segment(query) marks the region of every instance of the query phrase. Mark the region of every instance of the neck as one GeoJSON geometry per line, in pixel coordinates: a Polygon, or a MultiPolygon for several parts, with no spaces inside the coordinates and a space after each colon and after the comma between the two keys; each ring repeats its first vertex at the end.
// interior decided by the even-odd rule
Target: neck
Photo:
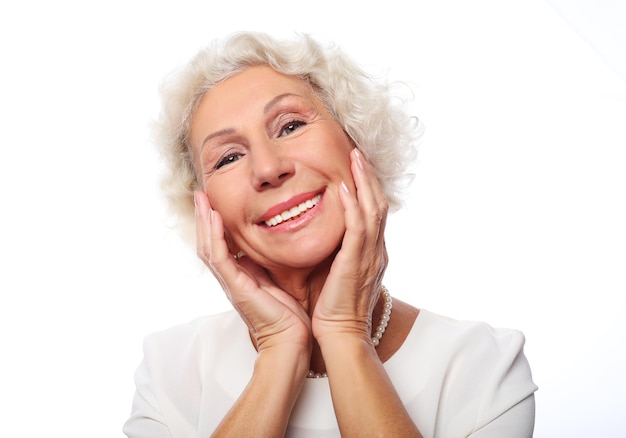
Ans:
{"type": "MultiPolygon", "coordinates": [[[[325,262],[324,264],[311,270],[289,270],[289,272],[277,271],[269,271],[270,275],[276,284],[283,290],[290,294],[299,304],[303,308],[311,319],[317,302],[329,272],[325,262]]],[[[313,337],[310,364],[310,369],[325,371],[325,363],[319,345],[313,337]]]]}
{"type": "Polygon", "coordinates": [[[313,268],[305,269],[273,270],[268,272],[278,286],[289,294],[299,303],[309,316],[312,316],[318,299],[330,270],[334,256],[313,268]]]}

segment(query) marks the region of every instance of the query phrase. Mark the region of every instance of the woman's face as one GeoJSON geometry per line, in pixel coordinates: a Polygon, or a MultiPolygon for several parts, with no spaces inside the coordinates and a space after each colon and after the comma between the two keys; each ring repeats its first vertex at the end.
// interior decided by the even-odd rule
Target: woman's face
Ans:
{"type": "Polygon", "coordinates": [[[267,66],[256,66],[239,73],[218,84],[203,97],[191,121],[190,141],[198,174],[212,207],[222,216],[232,251],[242,250],[256,262],[269,269],[288,269],[313,268],[333,254],[340,243],[345,230],[344,210],[338,195],[342,181],[354,193],[349,154],[354,146],[339,124],[302,79],[281,74],[267,66]]]}

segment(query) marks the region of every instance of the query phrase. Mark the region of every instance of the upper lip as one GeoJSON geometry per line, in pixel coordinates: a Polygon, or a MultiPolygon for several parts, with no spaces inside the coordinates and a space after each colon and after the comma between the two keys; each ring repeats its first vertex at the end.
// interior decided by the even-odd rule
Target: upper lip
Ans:
{"type": "Polygon", "coordinates": [[[267,210],[259,219],[258,223],[263,223],[268,220],[285,211],[297,206],[323,192],[323,190],[317,190],[303,193],[293,196],[286,201],[278,203],[267,210]]]}

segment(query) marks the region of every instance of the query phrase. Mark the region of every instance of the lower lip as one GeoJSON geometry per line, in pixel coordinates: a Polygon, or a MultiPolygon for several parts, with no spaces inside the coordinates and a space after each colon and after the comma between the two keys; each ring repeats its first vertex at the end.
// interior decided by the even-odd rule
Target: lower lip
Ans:
{"type": "Polygon", "coordinates": [[[323,193],[318,203],[310,209],[293,219],[290,219],[272,227],[263,224],[263,228],[264,228],[269,232],[277,233],[286,232],[290,232],[295,231],[303,227],[309,223],[318,214],[319,210],[324,198],[324,194],[323,193]]]}

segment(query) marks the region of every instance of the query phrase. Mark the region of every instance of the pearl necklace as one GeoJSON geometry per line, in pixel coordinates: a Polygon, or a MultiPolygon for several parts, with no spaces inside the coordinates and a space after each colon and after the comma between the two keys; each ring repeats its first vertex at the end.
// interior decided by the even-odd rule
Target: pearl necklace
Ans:
{"type": "MultiPolygon", "coordinates": [[[[383,307],[383,311],[381,316],[380,321],[371,339],[373,343],[375,348],[379,345],[385,331],[389,323],[391,314],[392,304],[392,298],[389,292],[385,286],[382,286],[382,295],[384,302],[383,307]]],[[[310,369],[306,377],[309,378],[327,378],[328,376],[327,372],[321,373],[317,373],[311,370],[310,369]]]]}

